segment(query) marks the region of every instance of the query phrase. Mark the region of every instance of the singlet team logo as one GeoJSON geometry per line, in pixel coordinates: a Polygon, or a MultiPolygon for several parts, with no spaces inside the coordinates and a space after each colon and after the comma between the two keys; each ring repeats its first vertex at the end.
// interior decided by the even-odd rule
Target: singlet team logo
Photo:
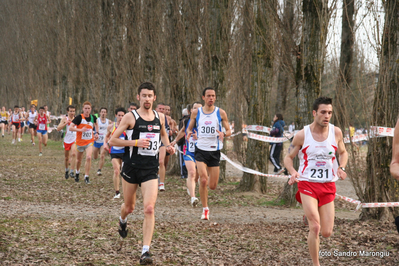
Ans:
{"type": "Polygon", "coordinates": [[[151,133],[153,134],[148,133],[150,134],[146,134],[146,138],[152,139],[155,138],[156,134],[151,133]]]}
{"type": "Polygon", "coordinates": [[[153,125],[148,125],[148,130],[151,131],[153,130],[153,125]]]}
{"type": "Polygon", "coordinates": [[[204,121],[205,125],[211,125],[212,123],[212,121],[205,121],[205,123],[204,121]]]}
{"type": "Polygon", "coordinates": [[[326,165],[326,162],[322,162],[318,161],[318,163],[317,161],[315,165],[318,167],[322,167],[326,165]]]}

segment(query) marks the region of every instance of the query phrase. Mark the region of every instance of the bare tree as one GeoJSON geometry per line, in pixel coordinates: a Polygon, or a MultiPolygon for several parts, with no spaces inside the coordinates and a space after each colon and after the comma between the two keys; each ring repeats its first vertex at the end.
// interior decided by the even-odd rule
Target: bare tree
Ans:
{"type": "MultiPolygon", "coordinates": [[[[372,122],[379,126],[394,127],[398,116],[399,106],[398,107],[399,95],[399,69],[398,65],[399,55],[399,3],[394,0],[388,0],[383,2],[385,11],[385,20],[380,58],[380,63],[379,76],[377,88],[375,93],[372,116],[372,122]]],[[[367,176],[366,185],[363,202],[388,202],[396,201],[399,195],[398,182],[391,177],[389,169],[392,151],[392,138],[371,138],[368,145],[367,164],[367,176]]],[[[389,215],[389,212],[395,216],[399,214],[398,210],[383,208],[362,209],[362,218],[387,219],[389,215]]]]}

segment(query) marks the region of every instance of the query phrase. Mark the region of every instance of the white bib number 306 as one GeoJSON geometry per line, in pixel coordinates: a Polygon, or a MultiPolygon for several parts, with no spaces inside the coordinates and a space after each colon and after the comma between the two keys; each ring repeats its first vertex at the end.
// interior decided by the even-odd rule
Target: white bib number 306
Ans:
{"type": "Polygon", "coordinates": [[[147,148],[143,148],[139,147],[138,150],[138,154],[145,156],[155,156],[158,154],[159,150],[160,143],[159,138],[160,140],[160,135],[159,133],[155,133],[141,132],[139,138],[142,139],[149,139],[149,147],[147,148]]]}

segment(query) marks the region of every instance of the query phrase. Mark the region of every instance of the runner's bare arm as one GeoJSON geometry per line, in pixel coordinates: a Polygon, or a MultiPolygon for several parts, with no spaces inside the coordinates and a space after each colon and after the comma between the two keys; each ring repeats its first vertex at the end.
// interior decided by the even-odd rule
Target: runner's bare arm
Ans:
{"type": "Polygon", "coordinates": [[[304,142],[304,132],[305,131],[301,130],[295,136],[288,150],[287,154],[284,159],[284,165],[291,175],[291,177],[289,181],[288,182],[289,185],[293,185],[294,183],[298,182],[299,174],[295,169],[293,165],[293,161],[295,157],[298,153],[300,149],[301,149],[304,142]]]}
{"type": "Polygon", "coordinates": [[[169,137],[167,133],[165,128],[164,121],[165,121],[164,114],[160,113],[159,112],[159,116],[161,123],[161,140],[164,145],[165,145],[166,149],[167,152],[171,154],[175,153],[175,149],[174,148],[169,142],[169,137]]]}
{"type": "MultiPolygon", "coordinates": [[[[129,128],[133,128],[135,125],[136,120],[131,112],[128,112],[122,119],[118,127],[114,132],[111,137],[109,143],[110,146],[135,146],[136,140],[127,140],[119,139],[120,135],[126,130],[129,128]]],[[[143,147],[143,144],[142,139],[138,139],[137,142],[137,146],[139,147],[143,147]]]]}
{"type": "Polygon", "coordinates": [[[63,120],[61,120],[59,125],[58,125],[56,130],[59,131],[60,131],[64,128],[66,124],[66,120],[67,120],[65,116],[64,118],[61,119],[63,120]]]}
{"type": "Polygon", "coordinates": [[[36,115],[34,119],[34,124],[38,124],[37,123],[38,116],[36,115]]]}
{"type": "Polygon", "coordinates": [[[176,137],[170,144],[173,146],[182,138],[185,136],[185,128],[184,125],[178,133],[176,137]]]}
{"type": "Polygon", "coordinates": [[[231,131],[230,124],[229,124],[227,115],[225,111],[221,109],[220,110],[222,120],[222,124],[226,131],[225,136],[222,132],[223,136],[223,137],[227,137],[231,136],[231,131]]]}
{"type": "MultiPolygon", "coordinates": [[[[335,128],[335,135],[337,142],[338,147],[337,151],[339,155],[339,167],[341,167],[345,168],[347,164],[348,158],[348,154],[345,147],[343,140],[343,135],[341,129],[337,127],[333,127],[335,128]]],[[[339,178],[343,180],[345,179],[347,175],[345,171],[344,171],[340,168],[338,168],[337,174],[339,178]]]]}
{"type": "Polygon", "coordinates": [[[393,140],[392,158],[390,166],[390,172],[393,177],[398,180],[399,180],[399,118],[398,120],[395,127],[393,140]]]}
{"type": "Polygon", "coordinates": [[[109,149],[108,143],[112,132],[111,132],[113,127],[113,123],[111,124],[109,124],[107,128],[107,133],[104,139],[104,149],[108,151],[109,149]]]}
{"type": "Polygon", "coordinates": [[[197,113],[198,113],[198,109],[195,110],[191,113],[189,127],[188,125],[186,138],[189,139],[191,137],[192,131],[195,125],[197,113]]]}
{"type": "Polygon", "coordinates": [[[70,125],[69,130],[71,131],[82,132],[86,131],[86,128],[80,128],[80,129],[76,127],[78,125],[76,125],[72,122],[70,125]]]}

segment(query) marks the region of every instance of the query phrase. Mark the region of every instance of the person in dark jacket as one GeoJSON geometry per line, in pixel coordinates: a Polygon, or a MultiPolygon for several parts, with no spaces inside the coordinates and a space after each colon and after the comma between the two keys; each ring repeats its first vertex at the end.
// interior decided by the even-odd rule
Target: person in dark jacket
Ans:
{"type": "MultiPolygon", "coordinates": [[[[270,153],[270,157],[269,158],[272,163],[274,166],[274,174],[280,174],[284,172],[284,168],[280,165],[280,157],[281,151],[283,147],[283,143],[271,143],[270,153]]],[[[272,129],[270,133],[270,136],[275,137],[283,137],[284,128],[285,124],[282,114],[276,114],[273,119],[273,125],[272,129]]]]}

